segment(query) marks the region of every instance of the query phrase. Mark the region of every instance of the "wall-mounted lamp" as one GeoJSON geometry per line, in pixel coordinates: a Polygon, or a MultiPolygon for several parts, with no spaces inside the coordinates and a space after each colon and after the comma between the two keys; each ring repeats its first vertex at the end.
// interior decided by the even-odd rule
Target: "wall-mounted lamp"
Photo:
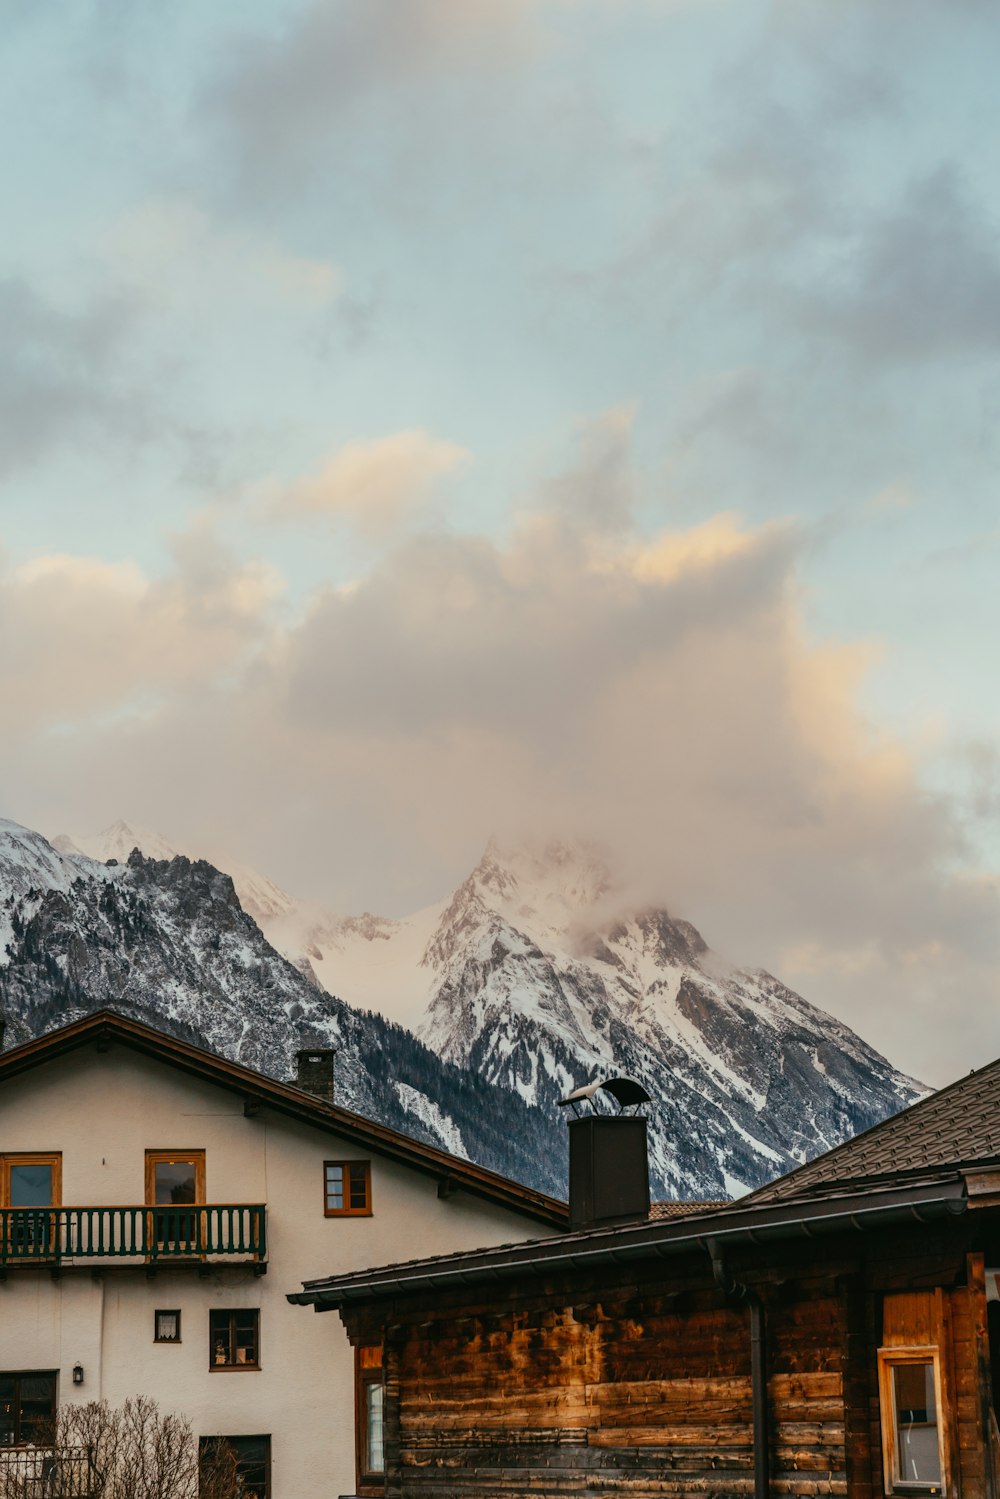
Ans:
{"type": "Polygon", "coordinates": [[[78,1363],[73,1367],[72,1374],[72,1381],[74,1385],[82,1385],[84,1382],[84,1369],[82,1365],[78,1363]]]}

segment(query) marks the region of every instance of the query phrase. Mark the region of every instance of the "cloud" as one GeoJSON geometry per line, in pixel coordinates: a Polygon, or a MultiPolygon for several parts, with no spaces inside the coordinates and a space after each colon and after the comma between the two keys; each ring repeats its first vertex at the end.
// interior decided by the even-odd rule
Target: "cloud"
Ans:
{"type": "Polygon", "coordinates": [[[422,429],[410,429],[369,441],[355,440],[338,449],[318,472],[281,487],[273,483],[262,487],[258,502],[272,519],[293,520],[321,517],[349,522],[368,540],[384,538],[414,515],[429,498],[437,480],[456,471],[471,459],[469,452],[452,442],[433,438],[422,429]]]}
{"type": "Polygon", "coordinates": [[[104,295],[81,307],[61,307],[19,277],[0,278],[0,323],[5,331],[0,346],[0,402],[5,416],[0,433],[0,475],[31,463],[52,449],[82,435],[106,437],[112,430],[118,438],[139,436],[147,426],[144,404],[123,380],[124,346],[135,312],[125,297],[104,295]]]}
{"type": "Polygon", "coordinates": [[[329,261],[292,254],[271,237],[221,223],[189,199],[174,196],[148,199],[116,223],[104,238],[104,253],[116,275],[162,307],[189,301],[216,302],[222,297],[233,298],[245,307],[268,299],[310,310],[321,308],[335,297],[341,286],[339,269],[329,261]]]}
{"type": "Polygon", "coordinates": [[[40,555],[0,576],[0,698],[17,709],[7,714],[3,730],[9,741],[32,742],[32,735],[86,731],[89,726],[143,717],[175,695],[196,692],[243,666],[261,643],[261,630],[281,584],[265,563],[238,564],[203,524],[173,540],[174,568],[162,578],[150,578],[135,563],[61,554],[40,555]]]}
{"type": "Polygon", "coordinates": [[[891,212],[867,227],[855,240],[829,293],[815,298],[806,317],[810,325],[845,344],[867,364],[885,361],[902,365],[974,355],[993,358],[1000,349],[1000,234],[972,197],[957,167],[947,164],[912,182],[891,212]]]}
{"type": "MultiPolygon", "coordinates": [[[[176,541],[172,572],[154,581],[133,566],[51,556],[7,574],[0,586],[0,697],[20,709],[0,748],[0,778],[23,789],[15,814],[51,827],[108,821],[123,804],[176,839],[210,839],[297,889],[343,908],[407,909],[437,897],[464,873],[491,829],[512,840],[527,831],[596,836],[616,850],[636,889],[695,921],[723,953],[766,965],[847,1020],[911,1071],[934,1080],[1000,1048],[995,1022],[1000,952],[997,885],[979,872],[959,816],[922,789],[913,755],[870,723],[858,706],[874,647],[813,641],[801,619],[802,557],[810,538],[793,524],[750,525],[730,515],[644,537],[566,504],[566,488],[549,483],[505,538],[416,531],[378,555],[349,588],[322,588],[298,620],[275,613],[277,582],[265,565],[237,561],[203,523],[176,541]]],[[[599,490],[606,455],[590,433],[567,472],[599,490]]]]}
{"type": "Polygon", "coordinates": [[[336,5],[309,0],[277,32],[234,38],[229,48],[227,65],[202,96],[200,114],[218,131],[231,155],[237,177],[263,191],[285,191],[322,152],[332,130],[374,95],[384,103],[414,80],[432,78],[460,65],[488,73],[532,46],[531,0],[408,0],[404,7],[392,0],[346,0],[336,5]]]}

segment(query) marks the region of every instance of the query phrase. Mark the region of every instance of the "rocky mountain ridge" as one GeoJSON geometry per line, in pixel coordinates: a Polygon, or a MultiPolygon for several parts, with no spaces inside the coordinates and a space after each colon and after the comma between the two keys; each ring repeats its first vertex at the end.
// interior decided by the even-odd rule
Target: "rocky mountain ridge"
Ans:
{"type": "MultiPolygon", "coordinates": [[[[413,1119],[415,1132],[441,1142],[461,1137],[468,1154],[483,1160],[475,1119],[459,1119],[447,1090],[458,1076],[476,1080],[501,1114],[511,1097],[526,1111],[521,1125],[545,1160],[535,1169],[561,1181],[563,1166],[554,1105],[568,1090],[601,1074],[622,1072],[641,1080],[656,1102],[649,1112],[653,1190],[664,1197],[739,1195],[895,1111],[923,1091],[847,1028],[762,971],[741,969],[717,957],[690,923],[628,899],[598,851],[575,843],[504,850],[491,843],[474,871],[449,897],[407,918],[343,917],[295,900],[259,875],[247,882],[252,891],[270,885],[280,896],[255,910],[262,980],[245,1004],[246,963],[223,1003],[213,996],[217,965],[232,951],[227,919],[210,900],[211,913],[185,918],[207,978],[197,998],[190,963],[178,991],[167,979],[182,957],[163,935],[175,863],[129,856],[127,886],[153,879],[159,893],[157,935],[128,998],[173,994],[165,1008],[176,1023],[208,1025],[212,1044],[236,1056],[266,1033],[290,1049],[292,1033],[338,1034],[396,1023],[397,1046],[414,1045],[452,1069],[427,1091],[401,1075],[392,1079],[392,1113],[413,1119]]],[[[118,970],[89,916],[84,923],[101,954],[87,969],[87,993],[118,970]]],[[[357,1078],[352,1106],[385,1118],[386,1097],[357,1078]]],[[[115,848],[136,835],[133,829],[114,829],[85,848],[115,848]]],[[[204,901],[213,877],[183,859],[185,886],[200,881],[204,901]]],[[[372,1055],[371,1043],[355,1041],[355,1055],[372,1055]]],[[[263,1056],[253,1063],[274,1071],[273,1056],[263,1056]]]]}
{"type": "Polygon", "coordinates": [[[276,1076],[289,1077],[296,1048],[328,1044],[337,1048],[336,1097],[342,1105],[548,1191],[561,1192],[564,1176],[561,1150],[553,1149],[553,1122],[515,1096],[437,1057],[413,1036],[379,1016],[363,1014],[316,986],[267,942],[256,921],[243,910],[231,878],[206,862],[177,855],[168,860],[148,858],[134,848],[126,861],[107,865],[57,849],[31,831],[0,820],[0,1013],[9,1047],[106,1005],[276,1076]]]}

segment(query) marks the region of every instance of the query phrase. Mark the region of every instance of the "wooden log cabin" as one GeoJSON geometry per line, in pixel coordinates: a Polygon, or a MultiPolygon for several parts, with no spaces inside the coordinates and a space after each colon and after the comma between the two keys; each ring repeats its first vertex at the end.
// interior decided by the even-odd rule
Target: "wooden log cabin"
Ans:
{"type": "Polygon", "coordinates": [[[426,1259],[312,1281],[289,1300],[340,1314],[353,1344],[359,1376],[360,1451],[370,1452],[356,1492],[395,1499],[509,1499],[513,1496],[627,1496],[631,1499],[797,1495],[947,1495],[951,1499],[999,1499],[996,1408],[1000,1366],[997,1273],[1000,1262],[1000,1061],[736,1203],[659,1216],[640,1200],[627,1201],[640,1120],[615,1116],[571,1121],[571,1230],[544,1240],[426,1259]]]}

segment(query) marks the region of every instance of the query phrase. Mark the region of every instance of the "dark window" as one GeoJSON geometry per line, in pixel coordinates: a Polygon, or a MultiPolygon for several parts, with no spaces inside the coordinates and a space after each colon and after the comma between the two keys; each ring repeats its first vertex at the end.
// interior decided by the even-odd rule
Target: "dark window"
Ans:
{"type": "Polygon", "coordinates": [[[370,1163],[366,1161],[349,1161],[333,1162],[324,1162],[325,1200],[325,1212],[327,1216],[371,1215],[371,1196],[370,1163]]]}
{"type": "Polygon", "coordinates": [[[384,1382],[381,1344],[357,1347],[355,1356],[356,1390],[357,1485],[360,1492],[378,1491],[384,1483],[384,1382]]]}
{"type": "Polygon", "coordinates": [[[179,1343],[181,1339],[181,1310],[156,1310],[154,1316],[154,1341],[158,1342],[179,1343]]]}
{"type": "Polygon", "coordinates": [[[241,1493],[247,1499],[271,1499],[270,1470],[271,1466],[270,1435],[251,1436],[221,1436],[201,1437],[199,1443],[199,1457],[203,1490],[212,1493],[212,1478],[219,1474],[225,1475],[234,1469],[242,1484],[241,1493]]]}
{"type": "Polygon", "coordinates": [[[254,1369],[260,1367],[259,1346],[259,1309],[212,1309],[210,1313],[210,1369],[254,1369]]]}
{"type": "Polygon", "coordinates": [[[30,1444],[43,1444],[51,1439],[55,1414],[57,1376],[54,1371],[0,1373],[0,1448],[30,1444]]]}

